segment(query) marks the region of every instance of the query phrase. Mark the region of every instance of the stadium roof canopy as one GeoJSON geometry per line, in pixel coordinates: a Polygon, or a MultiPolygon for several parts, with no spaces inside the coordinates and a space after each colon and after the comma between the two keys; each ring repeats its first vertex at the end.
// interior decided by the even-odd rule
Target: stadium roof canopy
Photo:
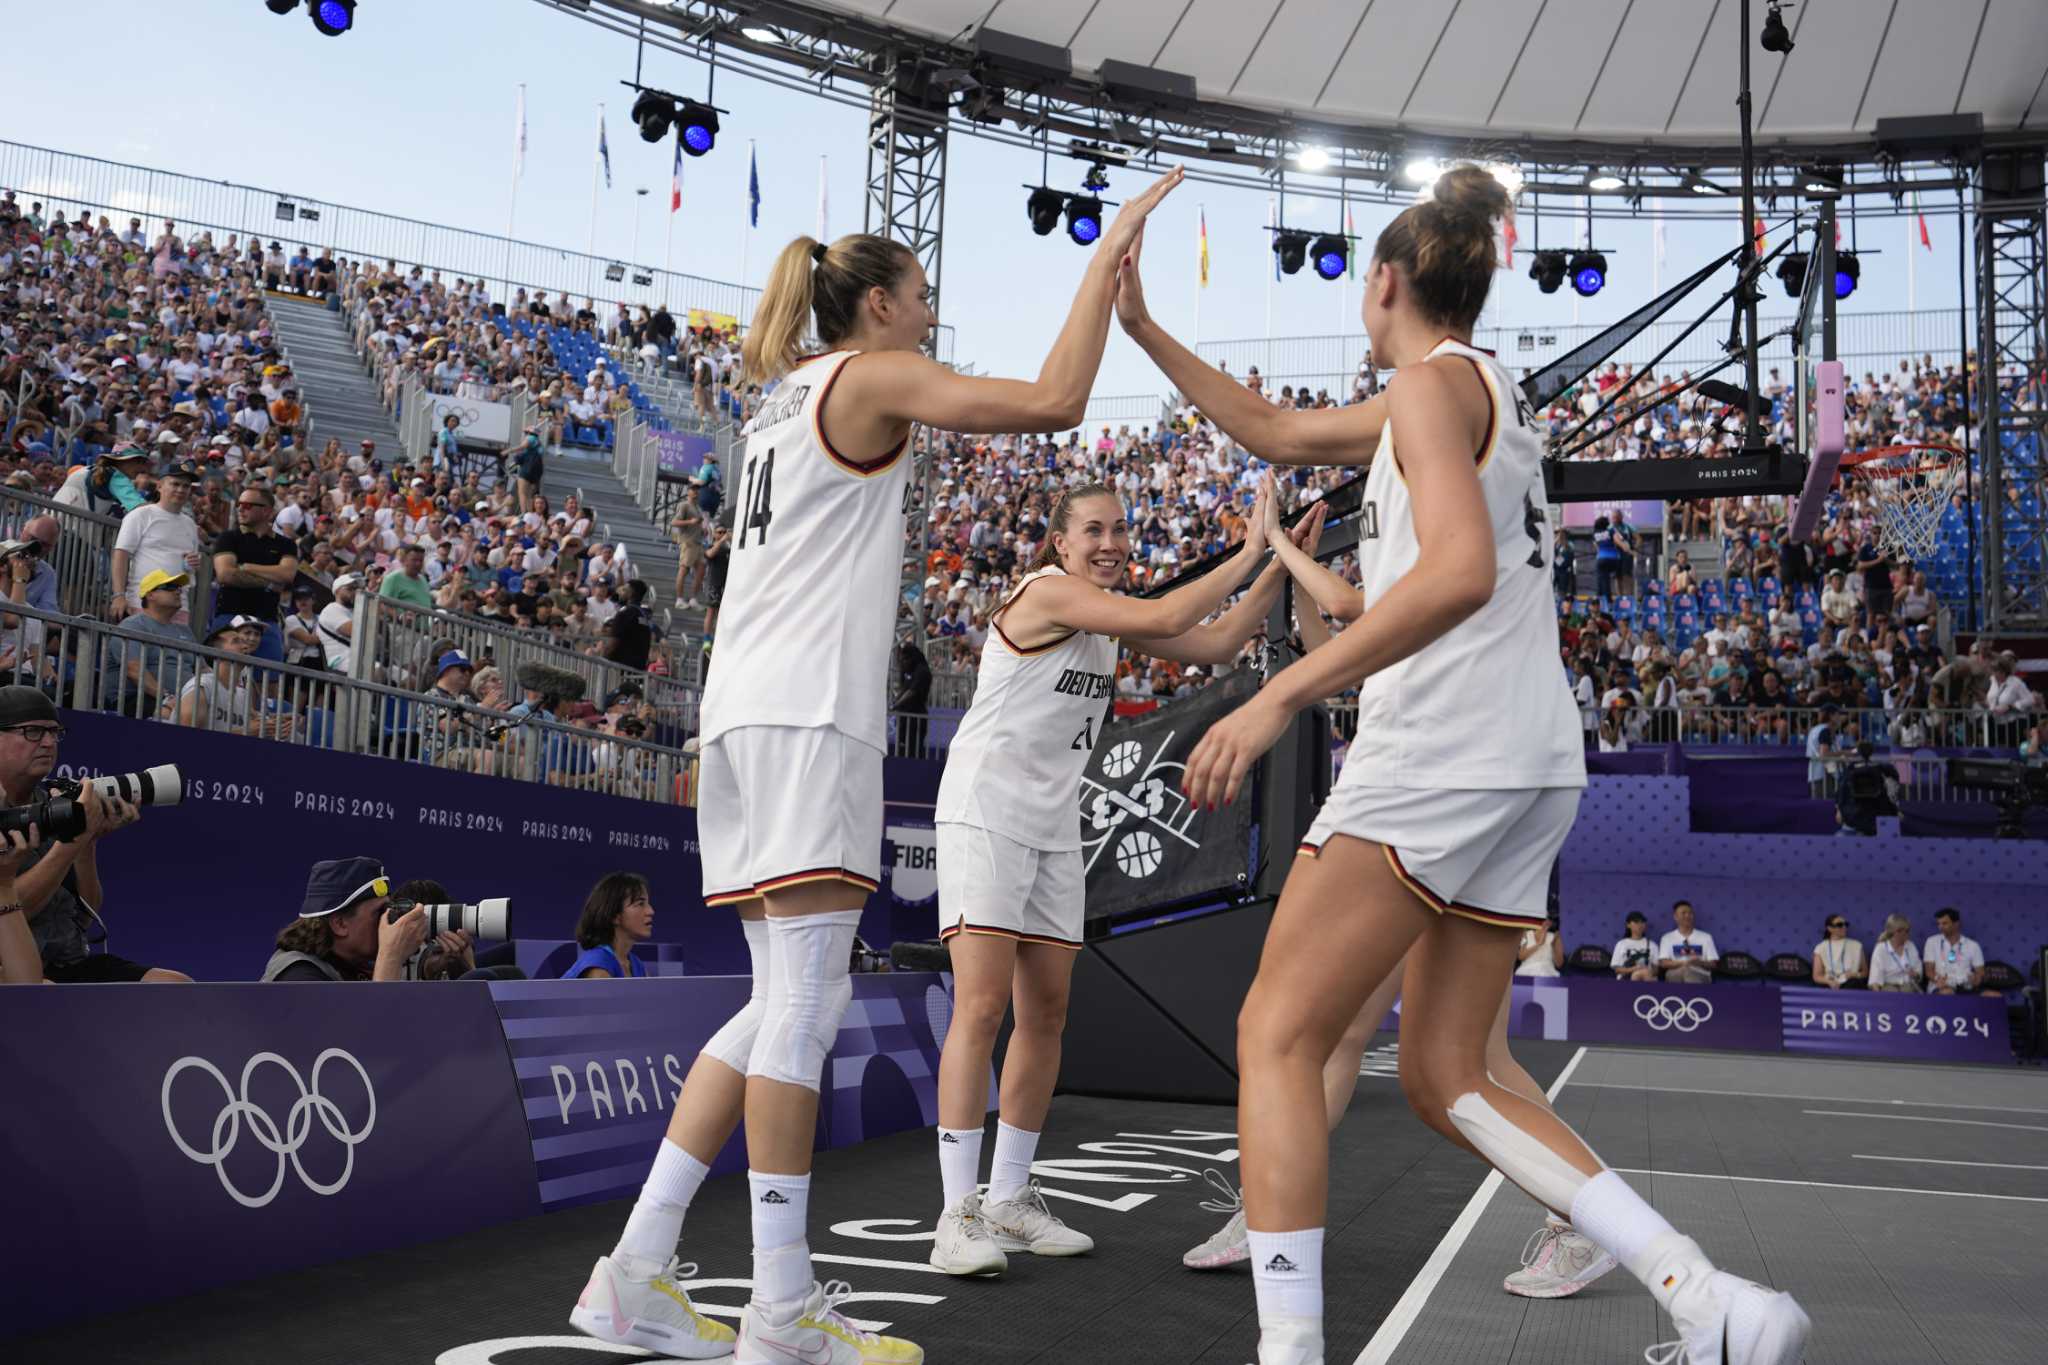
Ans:
{"type": "MultiPolygon", "coordinates": [[[[959,44],[984,26],[1069,49],[1075,68],[1098,71],[1105,58],[1191,76],[1201,99],[1319,123],[1517,144],[1528,140],[1708,146],[1735,144],[1739,0],[829,0],[817,5],[959,44]]],[[[1880,117],[1982,111],[1987,132],[2040,131],[2048,121],[2048,5],[2041,0],[1803,0],[1783,12],[1797,47],[1783,58],[1750,42],[1759,145],[1869,140],[1880,117]]],[[[1754,22],[1762,27],[1765,0],[1753,0],[1754,22]]]]}

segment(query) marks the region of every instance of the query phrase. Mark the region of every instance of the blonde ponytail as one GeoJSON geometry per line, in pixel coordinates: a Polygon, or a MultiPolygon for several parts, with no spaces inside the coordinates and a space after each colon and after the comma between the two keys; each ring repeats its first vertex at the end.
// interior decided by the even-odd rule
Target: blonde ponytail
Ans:
{"type": "Polygon", "coordinates": [[[806,235],[795,239],[777,256],[741,349],[745,381],[758,384],[788,373],[802,358],[807,333],[814,321],[817,340],[828,348],[842,342],[854,332],[861,318],[861,305],[871,287],[893,291],[916,259],[903,245],[873,234],[849,234],[827,246],[806,235]]]}

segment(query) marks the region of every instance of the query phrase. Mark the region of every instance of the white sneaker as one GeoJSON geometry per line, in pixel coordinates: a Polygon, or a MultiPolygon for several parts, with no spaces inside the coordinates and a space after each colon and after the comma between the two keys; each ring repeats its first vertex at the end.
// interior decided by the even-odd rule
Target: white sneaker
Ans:
{"type": "Polygon", "coordinates": [[[1283,1318],[1262,1320],[1257,1365],[1324,1365],[1324,1346],[1320,1320],[1283,1318]]]}
{"type": "Polygon", "coordinates": [[[571,1324],[585,1334],[605,1342],[641,1347],[663,1355],[695,1360],[722,1360],[731,1358],[737,1336],[733,1329],[700,1314],[677,1281],[694,1277],[697,1265],[682,1265],[672,1258],[664,1270],[649,1280],[633,1280],[609,1255],[599,1258],[570,1318],[571,1324]]]}
{"type": "Polygon", "coordinates": [[[1616,1259],[1567,1225],[1562,1226],[1546,1221],[1531,1237],[1522,1255],[1522,1269],[1506,1277],[1502,1285],[1507,1292],[1524,1297],[1544,1299],[1568,1297],[1615,1268],[1616,1259]]]}
{"type": "Polygon", "coordinates": [[[1212,1168],[1204,1168],[1203,1177],[1220,1195],[1216,1198],[1203,1199],[1197,1206],[1206,1211],[1231,1215],[1223,1228],[1183,1256],[1183,1265],[1196,1270],[1219,1269],[1249,1260],[1249,1249],[1241,1191],[1221,1172],[1212,1168]]]}
{"type": "Polygon", "coordinates": [[[1673,1270],[1655,1289],[1683,1335],[1681,1340],[1653,1345],[1645,1350],[1643,1359],[1651,1365],[1797,1365],[1811,1329],[1810,1319],[1790,1295],[1722,1271],[1690,1276],[1682,1270],[1673,1270]]]}
{"type": "Polygon", "coordinates": [[[816,1281],[794,1321],[782,1326],[768,1325],[752,1302],[743,1312],[734,1365],[922,1365],[924,1350],[907,1341],[860,1330],[836,1310],[836,1304],[852,1290],[844,1280],[820,1286],[816,1281]]]}
{"type": "Polygon", "coordinates": [[[1007,1256],[995,1242],[984,1219],[981,1196],[977,1193],[965,1196],[941,1215],[930,1259],[931,1265],[949,1274],[962,1276],[998,1274],[1007,1269],[1007,1256]]]}
{"type": "Polygon", "coordinates": [[[1081,1255],[1093,1249],[1093,1238],[1069,1227],[1048,1209],[1039,1183],[1033,1179],[1015,1199],[1001,1201],[989,1200],[982,1206],[982,1215],[997,1247],[1007,1251],[1027,1251],[1036,1256],[1059,1257],[1081,1255]]]}

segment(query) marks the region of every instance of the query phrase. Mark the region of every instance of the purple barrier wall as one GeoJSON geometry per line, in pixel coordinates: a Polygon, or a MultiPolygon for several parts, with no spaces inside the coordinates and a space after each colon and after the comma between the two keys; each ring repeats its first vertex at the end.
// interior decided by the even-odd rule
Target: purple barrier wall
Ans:
{"type": "MultiPolygon", "coordinates": [[[[750,983],[744,976],[615,982],[502,982],[490,987],[509,1048],[538,1178],[541,1203],[549,1210],[631,1195],[645,1179],[687,1071],[704,1043],[747,999],[750,983]]],[[[924,973],[856,974],[854,998],[826,1064],[818,1146],[844,1147],[872,1137],[936,1123],[936,1070],[952,1003],[944,977],[924,973]]],[[[743,1141],[737,1133],[713,1167],[715,1173],[745,1169],[743,1141]]]]}
{"type": "Polygon", "coordinates": [[[123,1307],[473,1229],[539,1212],[531,1159],[498,1019],[482,985],[334,988],[238,984],[144,989],[99,986],[0,990],[0,1082],[11,1101],[0,1131],[0,1169],[7,1171],[9,1236],[0,1240],[5,1333],[23,1332],[109,1306],[109,1283],[123,1307]],[[112,1280],[86,1268],[116,1260],[112,1280]]]}
{"type": "Polygon", "coordinates": [[[1568,949],[1589,942],[1611,947],[1629,910],[1641,910],[1650,920],[1654,937],[1669,929],[1672,901],[1687,897],[1721,950],[1741,949],[1763,957],[1784,950],[1809,955],[1829,914],[1842,913],[1867,954],[1887,914],[1897,911],[1912,919],[1916,944],[1934,932],[1933,913],[1944,904],[1963,909],[1965,932],[1979,941],[1988,959],[2009,961],[2025,971],[2048,938],[2048,842],[1882,837],[1876,839],[1694,832],[1689,825],[1688,784],[1704,764],[1694,763],[1691,778],[1615,776],[1593,778],[1561,857],[1562,932],[1568,949]]]}

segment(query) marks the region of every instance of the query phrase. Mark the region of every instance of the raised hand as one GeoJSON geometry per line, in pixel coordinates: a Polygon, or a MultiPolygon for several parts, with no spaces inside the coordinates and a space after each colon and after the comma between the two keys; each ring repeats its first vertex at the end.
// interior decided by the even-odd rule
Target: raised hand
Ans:
{"type": "Polygon", "coordinates": [[[1141,231],[1147,216],[1184,178],[1184,168],[1176,166],[1137,195],[1123,204],[1105,228],[1099,249],[1122,256],[1141,231]]]}
{"type": "Polygon", "coordinates": [[[1327,506],[1326,501],[1318,500],[1307,515],[1298,520],[1288,534],[1293,543],[1313,559],[1326,520],[1327,506]]]}
{"type": "Polygon", "coordinates": [[[1149,321],[1149,312],[1142,290],[1140,263],[1143,236],[1142,227],[1125,251],[1119,266],[1115,306],[1119,321],[1127,333],[1134,333],[1149,321]]]}

